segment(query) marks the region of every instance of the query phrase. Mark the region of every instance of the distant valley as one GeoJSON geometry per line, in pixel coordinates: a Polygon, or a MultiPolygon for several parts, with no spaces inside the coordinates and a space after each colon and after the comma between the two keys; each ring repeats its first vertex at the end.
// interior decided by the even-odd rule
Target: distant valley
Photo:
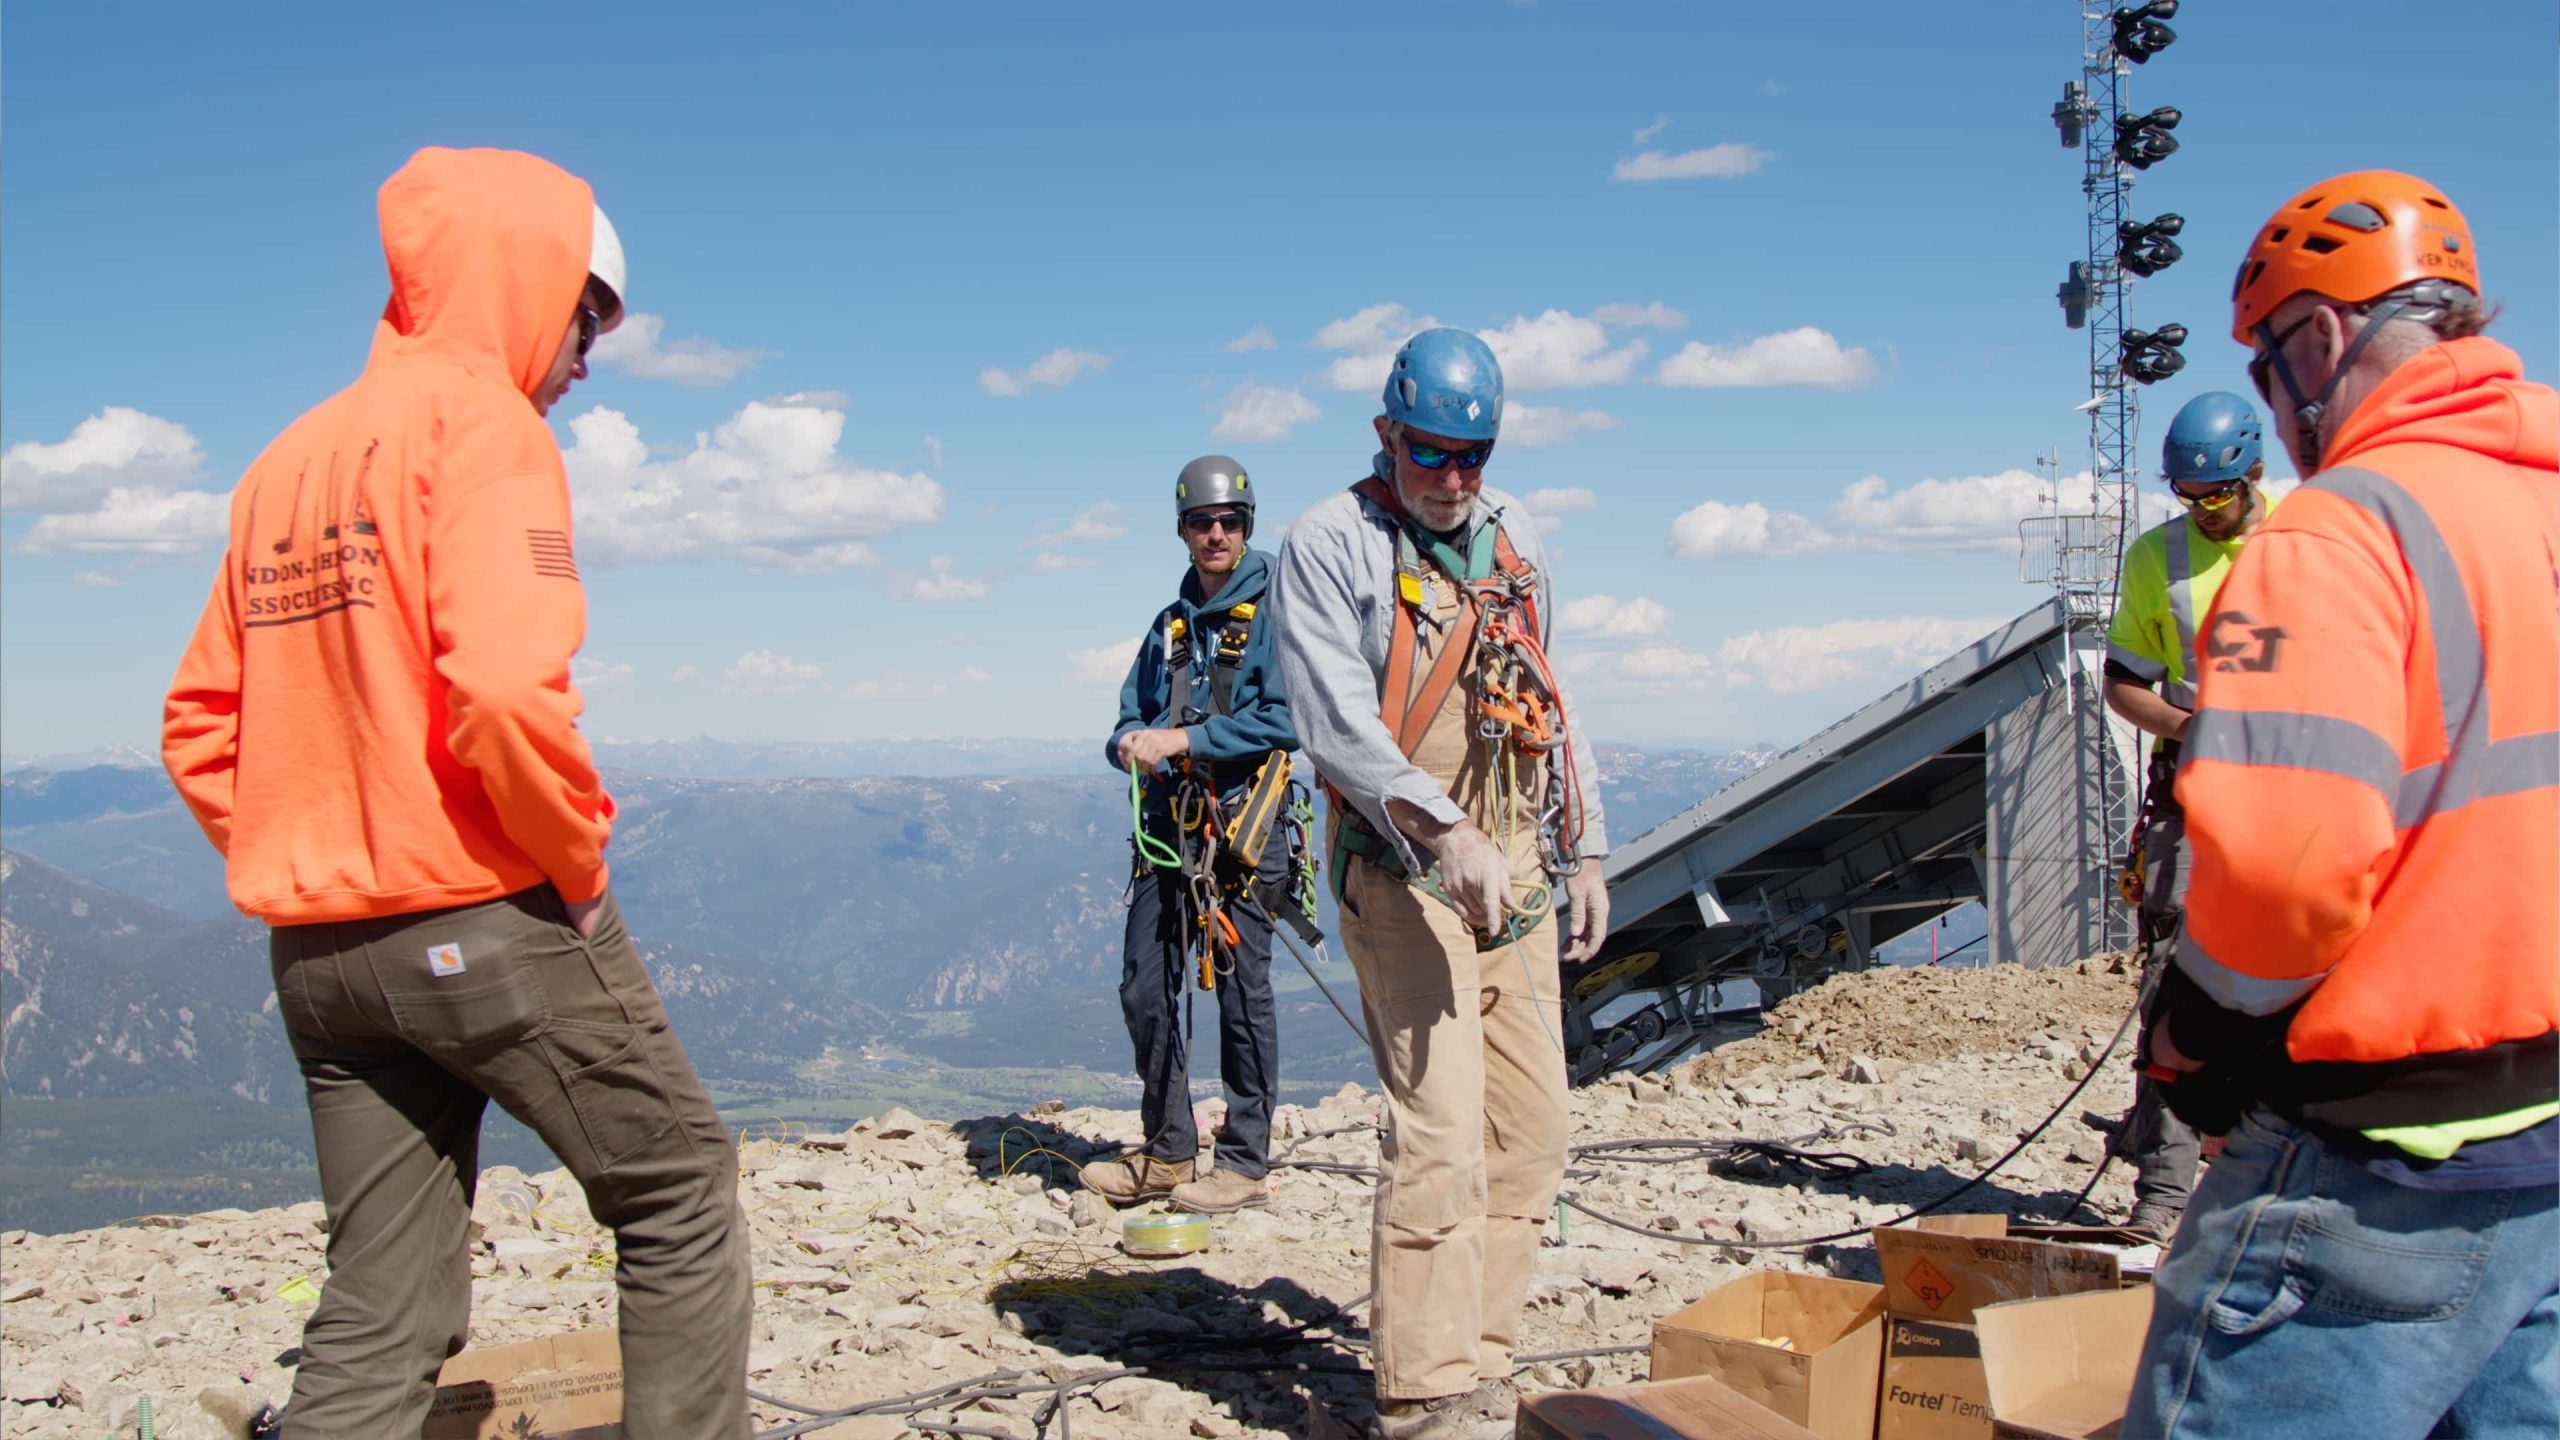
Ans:
{"type": "MultiPolygon", "coordinates": [[[[1126,791],[1090,751],[1030,742],[764,747],[695,742],[645,750],[600,746],[609,767],[644,757],[666,770],[608,769],[621,813],[612,850],[616,892],[689,1051],[738,1124],[837,1123],[894,1103],[939,1113],[986,1113],[1050,1098],[1133,1103],[1116,983],[1129,854],[1126,791]],[[771,776],[786,764],[854,772],[901,760],[938,774],[771,776]],[[989,776],[971,767],[999,762],[1052,773],[989,776]]],[[[264,929],[230,909],[219,863],[157,769],[99,765],[65,772],[24,766],[0,778],[0,1017],[0,1094],[9,1104],[0,1224],[55,1228],[235,1193],[269,1197],[308,1178],[299,1081],[272,1008],[264,929]]],[[[1614,834],[1623,842],[1765,762],[1768,750],[1721,753],[1603,748],[1601,771],[1614,834]]],[[[1276,956],[1287,1092],[1303,1099],[1369,1075],[1367,1056],[1299,965],[1276,956]]],[[[491,1125],[492,1159],[533,1145],[512,1123],[491,1125]]],[[[1323,977],[1357,1013],[1349,967],[1335,960],[1323,977]]],[[[1215,1094],[1212,1061],[1195,1093],[1215,1094]]]]}

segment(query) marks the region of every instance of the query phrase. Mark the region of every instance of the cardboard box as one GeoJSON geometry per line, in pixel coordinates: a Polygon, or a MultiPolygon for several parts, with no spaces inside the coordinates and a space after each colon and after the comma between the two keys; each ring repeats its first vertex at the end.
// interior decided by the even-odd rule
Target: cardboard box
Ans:
{"type": "Polygon", "coordinates": [[[1516,1440],[1818,1440],[1811,1433],[1709,1376],[1623,1387],[1543,1393],[1522,1398],[1515,1431],[1516,1440]]]}
{"type": "Polygon", "coordinates": [[[1714,1377],[1744,1396],[1828,1440],[1870,1440],[1874,1433],[1877,1385],[1882,1353],[1884,1293],[1881,1286],[1812,1275],[1767,1271],[1748,1273],[1654,1325],[1650,1376],[1656,1382],[1701,1375],[1714,1377]],[[1784,1336],[1790,1347],[1762,1342],[1784,1336]]]}
{"type": "Polygon", "coordinates": [[[622,1440],[622,1369],[617,1330],[605,1327],[509,1345],[464,1350],[445,1363],[421,1440],[514,1440],[521,1436],[538,1436],[545,1440],[622,1440]]]}
{"type": "Polygon", "coordinates": [[[1893,1316],[1887,1318],[1877,1408],[1877,1440],[1985,1440],[1992,1435],[1992,1419],[1979,1339],[1975,1326],[1893,1316]]]}
{"type": "Polygon", "coordinates": [[[2148,1286],[1987,1306],[1976,1317],[1996,1436],[2022,1440],[2116,1440],[2130,1398],[2151,1313],[2152,1293],[2148,1286]]]}
{"type": "Polygon", "coordinates": [[[2118,1258],[2112,1250],[2008,1235],[2004,1216],[1948,1217],[1945,1225],[1881,1228],[1873,1232],[1890,1314],[1948,1322],[1970,1322],[1979,1307],[2006,1301],[2120,1288],[2122,1278],[2118,1258]]]}

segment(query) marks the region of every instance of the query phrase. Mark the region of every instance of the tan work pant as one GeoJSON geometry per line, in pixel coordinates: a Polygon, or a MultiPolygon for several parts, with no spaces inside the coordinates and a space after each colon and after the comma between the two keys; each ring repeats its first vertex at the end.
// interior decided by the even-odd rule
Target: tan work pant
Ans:
{"type": "MultiPolygon", "coordinates": [[[[1520,943],[1481,953],[1453,910],[1357,859],[1344,877],[1341,938],[1358,978],[1375,1061],[1390,1108],[1372,1228],[1372,1363],[1381,1400],[1413,1400],[1465,1393],[1483,1379],[1509,1375],[1533,1261],[1562,1179],[1567,1119],[1558,994],[1557,921],[1549,920],[1520,943]]],[[[1536,874],[1535,854],[1515,855],[1514,875],[1536,874]]]]}
{"type": "Polygon", "coordinates": [[[483,904],[361,922],[277,927],[270,938],[279,1006],[306,1082],[329,1230],[327,1282],[306,1330],[284,1433],[286,1440],[371,1440],[420,1435],[440,1365],[467,1340],[472,1278],[468,1245],[482,1114],[492,1098],[541,1136],[584,1187],[591,1212],[616,1234],[625,1424],[631,1440],[743,1440],[750,1432],[744,1390],[750,1315],[747,1235],[738,1203],[735,1145],[678,1041],[614,904],[608,899],[592,939],[579,937],[549,885],[483,904]]]}

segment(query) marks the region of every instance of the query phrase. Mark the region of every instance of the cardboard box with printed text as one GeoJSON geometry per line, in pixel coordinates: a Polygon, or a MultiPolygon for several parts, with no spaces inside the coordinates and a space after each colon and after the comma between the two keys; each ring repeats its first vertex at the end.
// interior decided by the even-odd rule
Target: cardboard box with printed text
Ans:
{"type": "Polygon", "coordinates": [[[464,1350],[447,1361],[439,1375],[437,1391],[422,1433],[422,1440],[510,1440],[537,1436],[544,1440],[622,1440],[622,1369],[617,1330],[605,1327],[508,1345],[464,1350]]]}
{"type": "Polygon", "coordinates": [[[1717,1379],[1704,1376],[1613,1388],[1551,1392],[1523,1397],[1516,1422],[1515,1440],[1819,1440],[1814,1434],[1738,1393],[1717,1379]]]}
{"type": "Polygon", "coordinates": [[[1893,1315],[1887,1317],[1877,1407],[1877,1440],[1986,1440],[1991,1434],[1991,1413],[1976,1327],[1893,1315]]]}
{"type": "Polygon", "coordinates": [[[1650,1375],[1656,1381],[1711,1375],[1744,1396],[1828,1440],[1870,1440],[1874,1433],[1877,1385],[1882,1349],[1884,1294],[1879,1285],[1789,1272],[1757,1271],[1739,1277],[1654,1325],[1650,1375]]]}
{"type": "Polygon", "coordinates": [[[2003,1440],[2117,1440],[2131,1395],[2151,1312],[2153,1292],[2146,1286],[1985,1306],[1975,1319],[1996,1436],[2003,1440]]]}
{"type": "Polygon", "coordinates": [[[2006,1301],[2119,1288],[2123,1278],[2116,1252],[2106,1248],[2008,1235],[2005,1216],[1948,1216],[1944,1222],[1876,1229],[1874,1241],[1886,1291],[1887,1310],[1894,1314],[1951,1323],[1969,1322],[1979,1307],[2006,1301]]]}

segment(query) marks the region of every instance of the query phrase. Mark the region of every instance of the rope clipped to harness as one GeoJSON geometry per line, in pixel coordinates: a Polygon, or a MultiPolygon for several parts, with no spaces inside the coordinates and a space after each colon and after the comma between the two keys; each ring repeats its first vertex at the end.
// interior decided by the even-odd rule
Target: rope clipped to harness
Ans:
{"type": "MultiPolygon", "coordinates": [[[[1586,819],[1561,688],[1543,649],[1536,571],[1515,551],[1499,521],[1479,527],[1466,554],[1414,524],[1385,482],[1372,476],[1353,488],[1397,522],[1397,602],[1381,698],[1381,721],[1408,759],[1415,755],[1453,689],[1466,682],[1477,737],[1500,758],[1499,773],[1514,780],[1513,764],[1524,756],[1548,769],[1548,803],[1537,818],[1536,842],[1549,882],[1519,894],[1499,929],[1475,931],[1480,952],[1518,942],[1554,913],[1554,887],[1578,866],[1586,819]],[[1452,585],[1458,610],[1426,674],[1415,676],[1428,594],[1437,582],[1452,585]]],[[[1338,791],[1327,788],[1338,821],[1331,858],[1332,884],[1339,902],[1350,858],[1364,859],[1443,904],[1450,903],[1435,863],[1419,877],[1410,874],[1397,848],[1338,791]]]]}

